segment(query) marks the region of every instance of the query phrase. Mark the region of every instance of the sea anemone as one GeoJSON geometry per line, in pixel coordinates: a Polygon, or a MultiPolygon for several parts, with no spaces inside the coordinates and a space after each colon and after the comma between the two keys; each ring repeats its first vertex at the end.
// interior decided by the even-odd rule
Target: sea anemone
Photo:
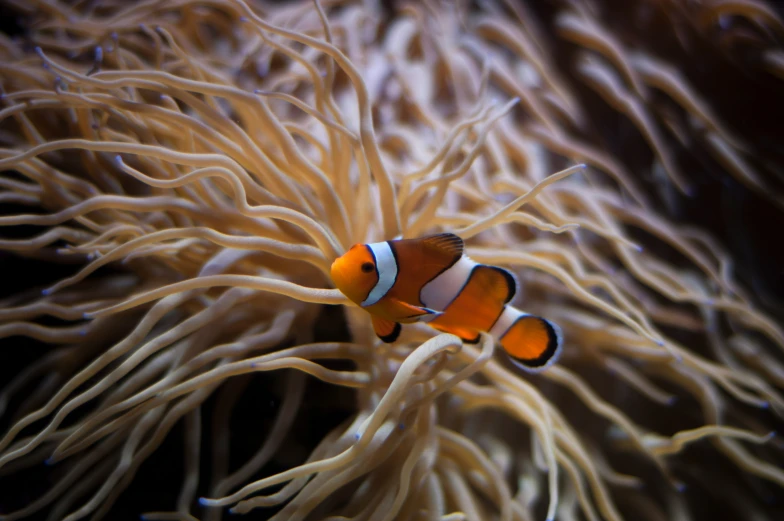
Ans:
{"type": "MultiPolygon", "coordinates": [[[[281,4],[236,0],[79,2],[7,0],[27,25],[22,37],[0,39],[0,167],[2,250],[48,267],[33,284],[0,302],[0,328],[7,352],[38,345],[27,366],[16,365],[0,397],[5,433],[0,440],[0,488],[20,479],[26,494],[0,494],[0,519],[8,521],[48,512],[49,519],[101,518],[139,483],[138,475],[162,453],[177,451],[181,484],[155,483],[161,496],[119,506],[151,519],[219,519],[226,509],[278,519],[416,520],[699,519],[711,514],[708,500],[749,520],[774,515],[765,501],[784,487],[784,449],[771,430],[784,414],[784,330],[736,278],[732,256],[708,230],[673,221],[682,194],[698,195],[697,184],[722,183],[728,173],[764,203],[782,208],[779,156],[731,127],[674,61],[617,28],[609,7],[561,1],[534,8],[513,2],[415,2],[386,7],[374,2],[330,1],[281,4]],[[524,286],[516,305],[559,323],[566,343],[560,362],[537,375],[523,373],[497,355],[489,335],[473,346],[421,324],[405,326],[399,341],[385,346],[374,336],[368,315],[332,287],[328,266],[352,244],[447,231],[462,236],[472,259],[513,269],[524,286]]],[[[718,2],[672,9],[670,3],[648,1],[632,10],[646,28],[674,18],[684,48],[696,33],[770,83],[782,78],[781,18],[760,1],[718,2]]]]}

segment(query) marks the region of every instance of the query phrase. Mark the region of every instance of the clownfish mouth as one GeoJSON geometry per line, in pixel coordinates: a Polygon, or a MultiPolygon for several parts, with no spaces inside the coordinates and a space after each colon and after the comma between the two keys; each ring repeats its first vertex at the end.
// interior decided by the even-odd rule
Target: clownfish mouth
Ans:
{"type": "Polygon", "coordinates": [[[345,260],[343,256],[336,258],[333,262],[330,269],[330,275],[335,286],[339,290],[351,300],[356,301],[353,294],[351,277],[347,272],[347,268],[345,260]]]}
{"type": "Polygon", "coordinates": [[[343,279],[341,275],[341,257],[339,257],[332,262],[330,269],[330,275],[337,288],[343,292],[342,284],[341,283],[343,279]]]}

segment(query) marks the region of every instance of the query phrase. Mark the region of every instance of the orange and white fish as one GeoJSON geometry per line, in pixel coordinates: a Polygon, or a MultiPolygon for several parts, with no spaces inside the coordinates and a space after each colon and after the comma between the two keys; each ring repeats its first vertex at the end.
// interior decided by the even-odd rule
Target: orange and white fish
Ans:
{"type": "Polygon", "coordinates": [[[515,295],[518,285],[516,277],[504,268],[479,264],[463,254],[464,244],[461,238],[453,234],[445,233],[417,239],[406,239],[355,245],[332,263],[331,276],[338,289],[350,299],[370,313],[375,332],[383,342],[395,342],[401,330],[401,323],[426,322],[437,330],[454,334],[468,342],[477,342],[482,331],[493,336],[516,364],[529,371],[542,370],[556,361],[562,348],[562,333],[557,325],[543,318],[523,312],[508,304],[515,295]]]}

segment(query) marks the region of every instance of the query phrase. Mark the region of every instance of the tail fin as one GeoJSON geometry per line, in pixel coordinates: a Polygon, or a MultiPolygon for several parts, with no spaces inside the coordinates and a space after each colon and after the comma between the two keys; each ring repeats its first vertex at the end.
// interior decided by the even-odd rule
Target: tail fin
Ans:
{"type": "Polygon", "coordinates": [[[541,317],[520,313],[519,316],[499,339],[500,344],[513,361],[524,370],[531,372],[541,371],[554,363],[560,355],[562,348],[562,334],[560,328],[555,324],[541,317]]]}

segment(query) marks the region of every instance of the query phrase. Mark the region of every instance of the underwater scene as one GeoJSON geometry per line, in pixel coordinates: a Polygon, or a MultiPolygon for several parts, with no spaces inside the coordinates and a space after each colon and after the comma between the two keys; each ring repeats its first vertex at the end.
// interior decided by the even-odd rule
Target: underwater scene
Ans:
{"type": "Polygon", "coordinates": [[[774,521],[784,519],[784,2],[773,0],[0,0],[0,520],[192,520],[358,521],[774,521]]]}

